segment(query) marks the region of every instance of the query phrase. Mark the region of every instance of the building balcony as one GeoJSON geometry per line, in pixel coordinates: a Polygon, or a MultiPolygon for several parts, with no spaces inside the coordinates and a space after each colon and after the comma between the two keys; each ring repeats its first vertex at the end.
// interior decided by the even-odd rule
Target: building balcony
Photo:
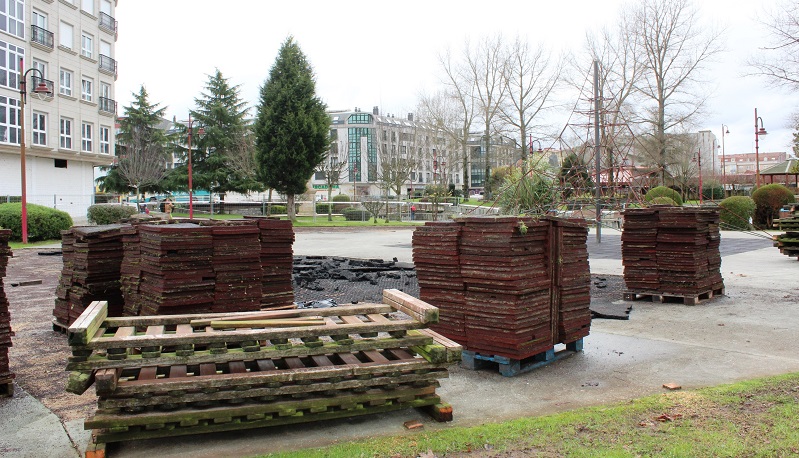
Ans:
{"type": "Polygon", "coordinates": [[[100,29],[104,30],[110,33],[114,34],[116,40],[118,28],[118,23],[115,18],[105,13],[101,12],[100,11],[99,24],[100,29]]]}
{"type": "Polygon", "coordinates": [[[31,42],[42,46],[48,49],[52,50],[54,47],[54,34],[47,30],[37,26],[31,24],[31,42]]]}
{"type": "Polygon", "coordinates": [[[113,58],[100,54],[99,57],[99,70],[104,73],[114,76],[116,79],[117,73],[117,62],[113,58]]]}
{"type": "Polygon", "coordinates": [[[99,106],[99,110],[101,113],[116,114],[116,101],[112,99],[104,97],[98,97],[99,106]]]}
{"type": "Polygon", "coordinates": [[[54,83],[53,81],[37,77],[38,76],[32,76],[32,84],[29,89],[30,94],[35,94],[35,89],[41,81],[45,84],[50,92],[49,94],[44,94],[45,97],[51,97],[55,94],[54,83]]]}

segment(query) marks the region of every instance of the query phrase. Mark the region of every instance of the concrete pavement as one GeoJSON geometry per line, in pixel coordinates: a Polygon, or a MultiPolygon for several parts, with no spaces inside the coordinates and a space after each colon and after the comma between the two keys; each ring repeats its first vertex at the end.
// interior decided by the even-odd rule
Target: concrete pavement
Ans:
{"type": "MultiPolygon", "coordinates": [[[[661,384],[674,381],[689,389],[799,370],[799,342],[795,337],[799,324],[799,289],[795,280],[799,265],[794,258],[787,258],[760,237],[734,232],[722,232],[723,273],[727,295],[696,306],[635,301],[629,321],[595,320],[582,353],[517,377],[506,378],[493,371],[470,371],[455,367],[439,391],[442,398],[453,405],[455,422],[441,425],[412,409],[369,417],[290,427],[118,444],[109,451],[116,457],[184,456],[190,454],[196,457],[242,456],[321,445],[378,435],[407,434],[401,423],[413,419],[422,421],[429,430],[549,413],[583,406],[624,400],[663,391],[661,384]],[[724,256],[724,245],[735,242],[737,248],[724,256]]],[[[63,426],[34,399],[22,393],[11,400],[0,400],[0,454],[7,456],[77,456],[72,441],[82,450],[89,436],[76,425],[63,426]],[[7,428],[15,433],[7,438],[7,428]]],[[[371,231],[297,231],[294,254],[411,260],[411,230],[383,228],[371,231]]],[[[604,230],[602,245],[588,240],[592,274],[622,275],[621,255],[612,256],[619,243],[619,232],[604,230]]]]}

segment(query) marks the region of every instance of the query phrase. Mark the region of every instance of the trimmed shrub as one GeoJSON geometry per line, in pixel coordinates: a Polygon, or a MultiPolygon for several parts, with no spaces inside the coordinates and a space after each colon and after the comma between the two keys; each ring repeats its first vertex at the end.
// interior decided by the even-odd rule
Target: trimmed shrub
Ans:
{"type": "MultiPolygon", "coordinates": [[[[61,231],[69,229],[73,224],[72,218],[66,212],[30,203],[27,205],[28,225],[28,238],[29,242],[45,240],[61,240],[61,231]]],[[[0,204],[0,226],[12,230],[11,239],[17,241],[21,241],[22,237],[21,223],[22,215],[21,203],[0,204]]]]}
{"type": "Polygon", "coordinates": [[[649,206],[658,205],[679,206],[674,200],[668,197],[662,196],[658,197],[656,197],[648,201],[649,206]]]}
{"type": "Polygon", "coordinates": [[[709,183],[703,185],[702,194],[704,199],[711,200],[718,200],[724,198],[724,190],[723,186],[719,183],[709,183]]]}
{"type": "MultiPolygon", "coordinates": [[[[270,214],[274,215],[275,214],[287,214],[287,206],[285,205],[271,205],[271,212],[270,214]]],[[[265,208],[269,209],[270,207],[268,206],[265,208]]]]}
{"type": "Polygon", "coordinates": [[[350,202],[350,199],[349,195],[345,194],[338,194],[336,195],[331,197],[331,201],[334,202],[350,202]]]}
{"type": "Polygon", "coordinates": [[[342,213],[347,221],[366,221],[371,218],[371,214],[366,210],[353,207],[349,207],[344,209],[342,213]]]}
{"type": "Polygon", "coordinates": [[[89,207],[87,211],[87,218],[90,223],[99,225],[119,223],[121,220],[126,219],[137,213],[136,207],[127,205],[101,204],[97,204],[89,207]]]}
{"type": "Polygon", "coordinates": [[[660,197],[666,197],[672,200],[676,206],[683,206],[683,200],[678,192],[670,188],[663,186],[657,186],[646,193],[644,197],[645,201],[650,202],[654,199],[660,197]]]}
{"type": "Polygon", "coordinates": [[[722,229],[739,230],[747,230],[751,229],[750,220],[754,215],[756,206],[754,200],[747,196],[733,196],[723,200],[720,204],[720,218],[722,225],[722,229]]]}
{"type": "Polygon", "coordinates": [[[755,221],[756,225],[762,228],[771,228],[773,223],[774,218],[778,218],[780,208],[787,204],[795,202],[795,197],[792,191],[783,185],[779,184],[769,184],[756,189],[752,194],[752,198],[756,206],[755,215],[755,221]]]}
{"type": "Polygon", "coordinates": [[[334,202],[333,209],[333,213],[341,213],[350,206],[350,196],[343,194],[339,194],[331,197],[331,202],[334,202]]]}

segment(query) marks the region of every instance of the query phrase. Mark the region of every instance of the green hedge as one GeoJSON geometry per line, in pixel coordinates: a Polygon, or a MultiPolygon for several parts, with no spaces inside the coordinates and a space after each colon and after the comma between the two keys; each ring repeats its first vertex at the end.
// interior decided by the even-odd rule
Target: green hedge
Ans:
{"type": "Polygon", "coordinates": [[[371,217],[370,213],[365,210],[353,207],[350,207],[343,210],[343,215],[347,221],[368,221],[371,217]]]}
{"type": "Polygon", "coordinates": [[[674,200],[668,197],[662,196],[658,197],[655,197],[648,201],[649,206],[650,205],[662,205],[675,206],[679,206],[674,200]]]}
{"type": "Polygon", "coordinates": [[[754,214],[756,206],[754,200],[747,196],[734,196],[723,200],[720,204],[721,209],[720,214],[720,218],[722,225],[722,229],[739,230],[747,230],[751,229],[750,221],[754,214]]]}
{"type": "Polygon", "coordinates": [[[87,211],[87,218],[90,223],[100,225],[119,223],[121,220],[126,219],[137,213],[136,207],[127,205],[98,204],[89,207],[87,211]]]}
{"type": "MultiPolygon", "coordinates": [[[[27,204],[28,226],[28,241],[61,240],[61,231],[69,229],[73,224],[72,218],[66,212],[34,204],[27,204]]],[[[21,203],[6,203],[0,205],[0,226],[12,230],[11,239],[17,241],[22,241],[22,208],[21,203]]]]}
{"type": "Polygon", "coordinates": [[[650,202],[654,199],[660,197],[666,197],[672,200],[676,206],[683,206],[683,200],[678,192],[670,188],[663,186],[657,186],[646,193],[644,197],[645,201],[650,202]]]}
{"type": "Polygon", "coordinates": [[[772,224],[774,218],[778,218],[780,208],[787,204],[795,202],[795,198],[793,192],[782,184],[769,184],[756,189],[752,194],[752,198],[756,206],[755,213],[755,221],[757,225],[763,228],[771,228],[772,224]]]}

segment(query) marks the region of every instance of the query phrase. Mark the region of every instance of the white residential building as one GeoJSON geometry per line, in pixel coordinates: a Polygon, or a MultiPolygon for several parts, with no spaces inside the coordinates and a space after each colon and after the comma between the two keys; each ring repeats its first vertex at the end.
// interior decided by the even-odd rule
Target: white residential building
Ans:
{"type": "Polygon", "coordinates": [[[18,200],[21,192],[20,147],[20,115],[25,123],[27,201],[33,203],[65,210],[73,216],[84,216],[94,197],[94,166],[111,164],[114,157],[116,105],[114,91],[117,69],[114,50],[117,34],[117,22],[114,16],[117,0],[0,0],[0,202],[18,200]],[[19,70],[27,74],[27,95],[24,107],[25,113],[20,113],[19,70]],[[44,82],[53,92],[46,97],[32,92],[40,81],[40,72],[44,82]]]}

